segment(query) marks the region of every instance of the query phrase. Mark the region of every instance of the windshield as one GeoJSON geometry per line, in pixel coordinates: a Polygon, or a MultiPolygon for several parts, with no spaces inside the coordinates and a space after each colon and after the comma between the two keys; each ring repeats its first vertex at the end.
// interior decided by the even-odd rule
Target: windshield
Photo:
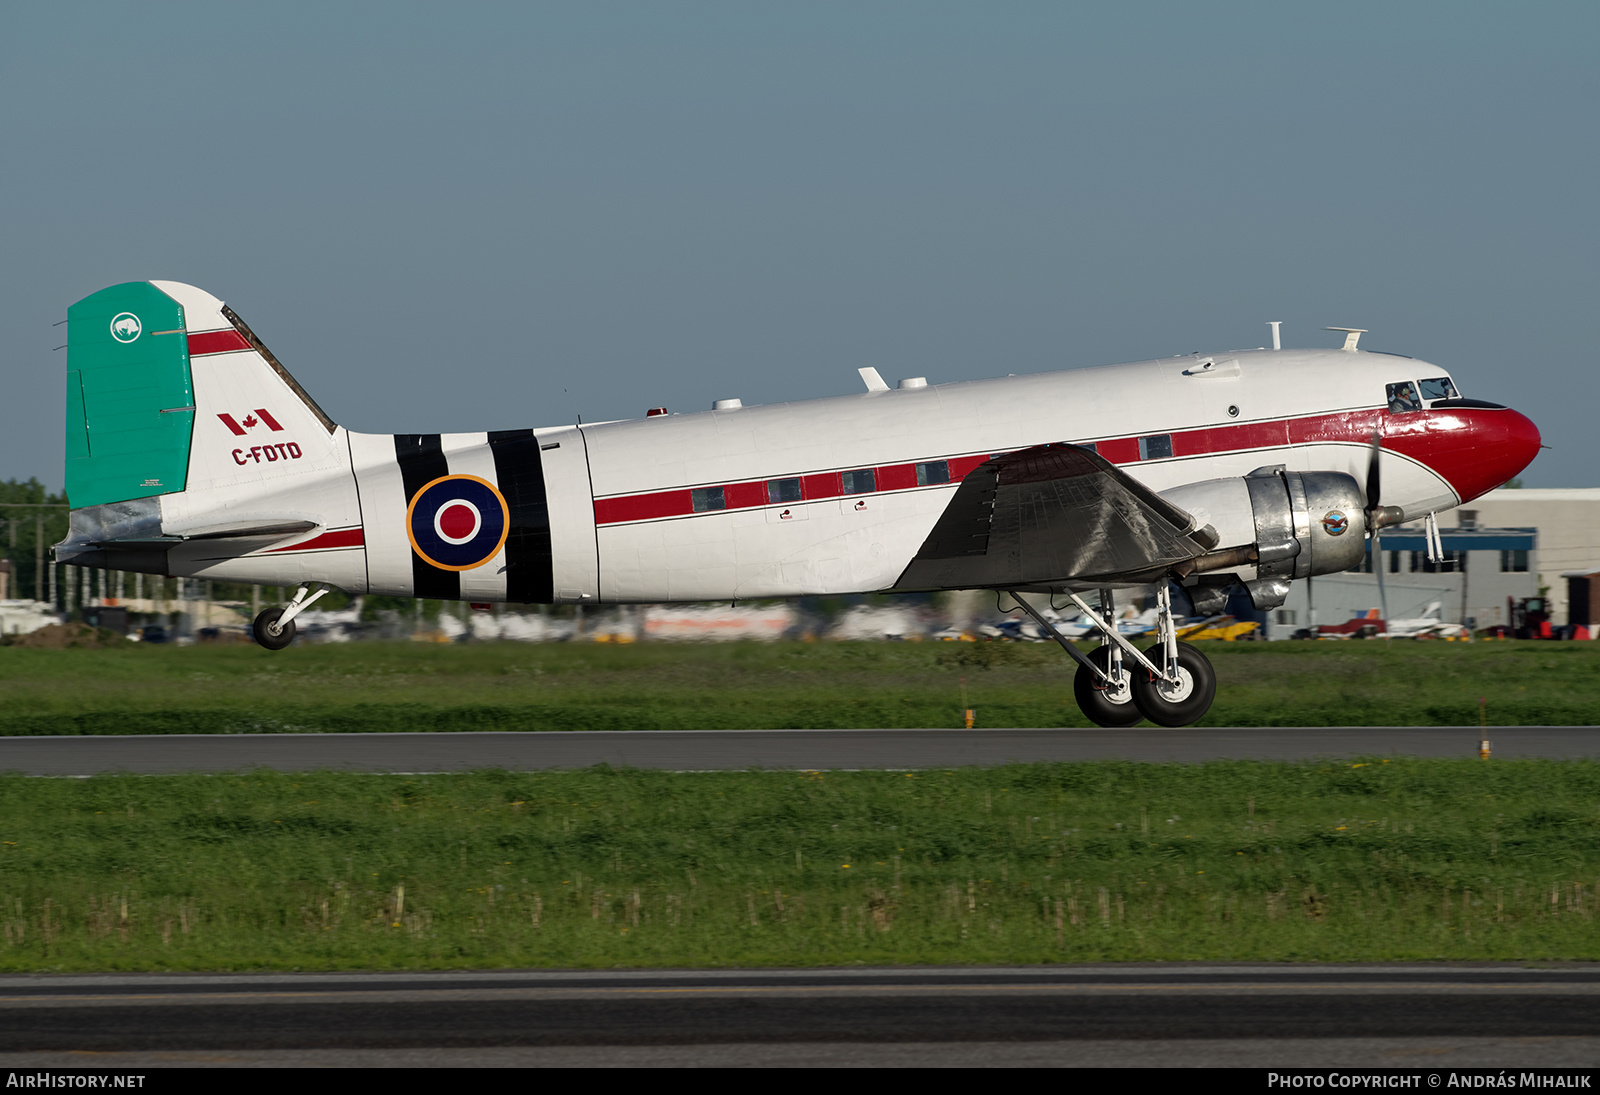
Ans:
{"type": "Polygon", "coordinates": [[[1439,377],[1420,381],[1421,396],[1424,400],[1447,399],[1454,399],[1459,398],[1459,393],[1449,377],[1439,377]]]}

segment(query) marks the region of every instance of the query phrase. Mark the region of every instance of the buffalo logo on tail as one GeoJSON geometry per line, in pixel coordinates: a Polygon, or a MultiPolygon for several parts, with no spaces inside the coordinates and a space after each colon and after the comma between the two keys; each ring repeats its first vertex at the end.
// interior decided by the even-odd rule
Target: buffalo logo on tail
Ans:
{"type": "Polygon", "coordinates": [[[142,330],[141,322],[136,315],[128,312],[118,313],[110,322],[110,331],[114,339],[122,343],[132,343],[138,338],[142,330]]]}

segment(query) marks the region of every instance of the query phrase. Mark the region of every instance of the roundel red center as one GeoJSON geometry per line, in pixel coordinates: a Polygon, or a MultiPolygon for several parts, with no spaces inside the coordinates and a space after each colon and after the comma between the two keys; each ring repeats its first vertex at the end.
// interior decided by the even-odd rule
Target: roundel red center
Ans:
{"type": "Polygon", "coordinates": [[[459,504],[450,504],[441,512],[438,519],[441,532],[452,539],[463,539],[471,535],[475,530],[477,522],[476,514],[467,506],[459,504]]]}

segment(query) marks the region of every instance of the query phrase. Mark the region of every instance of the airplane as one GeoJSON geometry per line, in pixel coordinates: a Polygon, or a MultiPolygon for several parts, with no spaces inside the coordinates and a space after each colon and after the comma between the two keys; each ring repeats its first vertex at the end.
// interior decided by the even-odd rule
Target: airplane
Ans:
{"type": "Polygon", "coordinates": [[[1305,638],[1324,639],[1372,638],[1387,632],[1387,625],[1381,609],[1375,607],[1360,611],[1353,611],[1351,618],[1336,624],[1322,624],[1296,632],[1296,638],[1303,634],[1305,638]]]}
{"type": "MultiPolygon", "coordinates": [[[[985,637],[1010,639],[1020,641],[1049,641],[1057,635],[1070,639],[1090,638],[1098,629],[1094,622],[1079,613],[1064,618],[1052,609],[1041,610],[1049,625],[1049,632],[1028,618],[1005,619],[995,624],[982,625],[979,630],[985,637]]],[[[1158,627],[1159,610],[1152,608],[1136,614],[1129,611],[1115,621],[1116,630],[1123,636],[1133,638],[1148,634],[1158,627]]],[[[1177,624],[1181,638],[1184,627],[1183,621],[1177,624]]]]}
{"type": "Polygon", "coordinates": [[[1351,619],[1337,625],[1319,625],[1316,637],[1340,639],[1355,637],[1374,637],[1380,634],[1393,638],[1438,638],[1455,639],[1470,638],[1470,631],[1464,625],[1444,622],[1442,618],[1442,602],[1436,600],[1428,603],[1419,617],[1384,619],[1381,608],[1373,608],[1355,612],[1351,619]]]}
{"type": "Polygon", "coordinates": [[[1258,610],[1282,605],[1292,581],[1355,568],[1384,528],[1456,506],[1512,479],[1535,457],[1542,439],[1530,419],[1500,404],[1462,397],[1443,368],[1407,356],[1359,350],[1360,329],[1346,328],[1342,348],[1288,350],[1256,349],[944,384],[908,377],[891,389],[874,368],[859,368],[865,392],[761,407],[726,398],[695,414],[652,408],[640,419],[458,434],[362,434],[337,425],[224,301],[178,281],[139,281],[106,288],[69,307],[66,482],[72,522],[55,558],[79,566],[297,587],[291,601],[262,611],[252,629],[262,647],[281,650],[295,638],[295,618],[331,589],[432,599],[580,605],[724,601],[816,595],[981,589],[1062,597],[1095,626],[1103,644],[1083,655],[1023,597],[1016,601],[1077,665],[1073,691],[1087,718],[1101,726],[1190,726],[1209,710],[1217,682],[1205,655],[1177,639],[1174,614],[1214,615],[1241,584],[1258,610]],[[1142,650],[1114,627],[1117,589],[1157,587],[1157,641],[1142,650]]]}
{"type": "Polygon", "coordinates": [[[1442,602],[1436,600],[1428,603],[1420,616],[1390,619],[1386,621],[1387,634],[1396,638],[1433,639],[1441,638],[1457,640],[1470,637],[1471,633],[1463,624],[1443,622],[1442,617],[1442,602]]]}

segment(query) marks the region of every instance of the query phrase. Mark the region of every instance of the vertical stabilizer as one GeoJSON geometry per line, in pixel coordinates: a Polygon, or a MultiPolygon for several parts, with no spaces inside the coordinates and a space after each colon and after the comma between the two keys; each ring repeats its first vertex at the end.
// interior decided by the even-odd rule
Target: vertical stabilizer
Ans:
{"type": "Polygon", "coordinates": [[[195,420],[188,489],[197,492],[219,487],[233,492],[271,489],[275,482],[347,464],[345,446],[335,438],[337,427],[245,324],[220,298],[183,283],[158,281],[150,284],[181,304],[186,320],[186,351],[194,390],[195,420]]]}
{"type": "Polygon", "coordinates": [[[346,433],[329,418],[224,301],[188,284],[156,281],[121,284],[87,297],[70,308],[66,481],[72,516],[67,539],[56,546],[59,561],[113,569],[275,582],[312,577],[358,591],[366,585],[362,518],[346,433]]]}
{"type": "Polygon", "coordinates": [[[69,307],[65,485],[70,503],[76,508],[184,491],[186,485],[195,408],[182,305],[149,282],[132,282],[104,289],[69,307]]]}

